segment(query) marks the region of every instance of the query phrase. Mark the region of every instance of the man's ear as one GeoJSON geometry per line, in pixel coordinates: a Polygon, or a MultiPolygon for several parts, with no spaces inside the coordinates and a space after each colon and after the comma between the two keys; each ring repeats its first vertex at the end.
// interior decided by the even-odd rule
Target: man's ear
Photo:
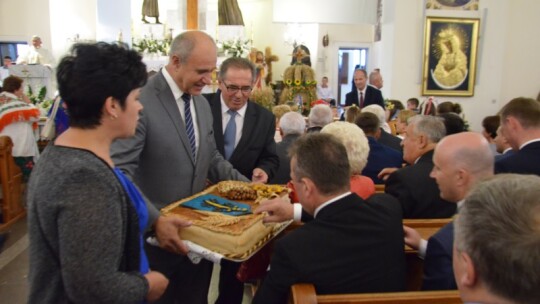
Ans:
{"type": "Polygon", "coordinates": [[[419,134],[418,137],[418,144],[420,148],[424,149],[428,145],[428,141],[427,136],[423,134],[419,134]]]}
{"type": "Polygon", "coordinates": [[[304,193],[307,195],[314,195],[315,185],[313,182],[310,178],[305,177],[303,178],[302,179],[303,183],[301,184],[305,187],[304,189],[304,193]]]}
{"type": "Polygon", "coordinates": [[[469,288],[473,288],[476,284],[477,280],[477,276],[475,267],[473,262],[469,255],[465,252],[461,252],[457,251],[459,262],[459,266],[462,269],[460,277],[454,278],[461,283],[457,285],[467,286],[465,287],[469,288]]]}
{"type": "Polygon", "coordinates": [[[461,186],[469,183],[470,175],[470,174],[467,170],[463,169],[459,169],[456,174],[457,184],[461,186]]]}
{"type": "Polygon", "coordinates": [[[110,95],[105,101],[103,108],[105,118],[106,117],[116,118],[118,116],[118,112],[121,111],[119,101],[110,95]]]}
{"type": "Polygon", "coordinates": [[[523,127],[519,121],[519,120],[512,116],[507,116],[506,119],[507,127],[512,130],[514,131],[523,129],[523,127]]]}
{"type": "Polygon", "coordinates": [[[377,139],[379,139],[381,134],[381,128],[378,128],[375,132],[374,137],[377,139]]]}

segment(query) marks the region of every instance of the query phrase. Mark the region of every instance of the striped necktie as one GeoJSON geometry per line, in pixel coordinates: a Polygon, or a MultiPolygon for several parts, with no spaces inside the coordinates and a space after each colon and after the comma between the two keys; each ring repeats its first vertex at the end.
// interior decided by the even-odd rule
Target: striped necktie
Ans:
{"type": "Polygon", "coordinates": [[[196,148],[195,135],[190,106],[191,96],[191,95],[184,93],[181,97],[184,101],[185,123],[187,135],[190,143],[192,155],[193,155],[194,159],[196,155],[196,148]]]}
{"type": "Polygon", "coordinates": [[[238,113],[237,112],[232,110],[228,110],[227,112],[230,116],[230,118],[226,126],[224,133],[224,151],[225,155],[224,155],[227,160],[229,160],[234,151],[236,138],[236,126],[235,117],[238,113]]]}

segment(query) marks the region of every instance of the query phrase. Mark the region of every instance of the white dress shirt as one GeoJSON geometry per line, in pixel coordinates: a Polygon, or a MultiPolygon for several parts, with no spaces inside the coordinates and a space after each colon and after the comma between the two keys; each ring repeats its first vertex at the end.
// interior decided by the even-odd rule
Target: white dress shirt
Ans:
{"type": "MultiPolygon", "coordinates": [[[[161,70],[164,77],[172,92],[175,99],[181,116],[185,123],[185,117],[184,102],[181,96],[185,93],[180,90],[178,86],[166,69],[165,67],[161,70]]],[[[194,130],[196,147],[195,151],[198,151],[199,143],[199,130],[197,120],[197,116],[194,101],[190,104],[190,108],[192,119],[194,130]]]]}
{"type": "MultiPolygon", "coordinates": [[[[235,149],[238,144],[241,138],[246,110],[247,110],[247,101],[244,106],[237,111],[237,115],[235,115],[236,130],[235,143],[235,149]]],[[[222,130],[224,134],[227,125],[231,117],[232,116],[228,113],[229,107],[226,105],[222,95],[220,97],[221,102],[222,120],[222,130]]]]}

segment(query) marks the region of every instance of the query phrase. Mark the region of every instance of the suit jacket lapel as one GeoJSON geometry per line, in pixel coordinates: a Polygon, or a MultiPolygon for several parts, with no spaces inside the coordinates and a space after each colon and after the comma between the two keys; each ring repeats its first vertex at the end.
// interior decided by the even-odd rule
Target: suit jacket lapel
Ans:
{"type": "Polygon", "coordinates": [[[191,146],[188,139],[185,125],[179,111],[178,106],[170,88],[161,72],[156,75],[156,77],[159,77],[156,82],[156,94],[158,99],[161,103],[169,117],[172,121],[174,125],[178,135],[188,154],[193,162],[195,162],[191,152],[191,146]]]}
{"type": "Polygon", "coordinates": [[[255,126],[257,119],[257,111],[256,107],[251,104],[253,102],[248,101],[242,129],[242,135],[240,140],[238,144],[235,148],[231,157],[231,161],[235,159],[237,155],[241,155],[244,150],[248,148],[249,140],[252,136],[252,132],[255,132],[255,126]]]}
{"type": "Polygon", "coordinates": [[[216,143],[216,146],[221,154],[224,155],[224,142],[223,133],[222,120],[223,122],[221,103],[221,91],[218,89],[216,93],[206,96],[209,97],[209,102],[211,109],[213,117],[213,123],[214,135],[216,143]]]}

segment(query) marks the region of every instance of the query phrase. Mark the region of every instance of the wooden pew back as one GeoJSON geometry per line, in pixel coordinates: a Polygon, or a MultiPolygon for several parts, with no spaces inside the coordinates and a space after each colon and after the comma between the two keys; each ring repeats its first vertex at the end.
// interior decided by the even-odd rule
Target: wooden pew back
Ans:
{"type": "Polygon", "coordinates": [[[460,298],[458,290],[450,291],[427,291],[405,292],[379,293],[345,294],[321,295],[317,295],[313,284],[296,284],[291,287],[291,293],[289,303],[296,304],[314,304],[318,303],[349,304],[377,303],[384,304],[454,304],[463,303],[460,298]]]}
{"type": "Polygon", "coordinates": [[[12,156],[12,151],[13,143],[10,137],[6,136],[0,136],[0,180],[2,192],[2,198],[0,202],[2,210],[2,221],[0,224],[0,230],[4,229],[25,215],[26,212],[22,204],[22,173],[19,167],[16,165],[12,156]]]}

